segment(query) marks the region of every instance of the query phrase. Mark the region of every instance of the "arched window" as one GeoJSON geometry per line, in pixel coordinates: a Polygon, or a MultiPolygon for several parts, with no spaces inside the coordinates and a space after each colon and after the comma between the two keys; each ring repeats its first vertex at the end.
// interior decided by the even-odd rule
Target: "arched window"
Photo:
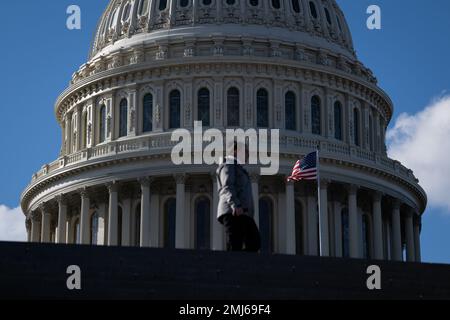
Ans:
{"type": "Polygon", "coordinates": [[[320,135],[321,133],[321,102],[319,97],[317,96],[313,96],[311,100],[311,122],[312,134],[320,135]]]}
{"type": "Polygon", "coordinates": [[[272,253],[274,250],[274,225],[273,212],[274,208],[272,200],[268,197],[264,197],[259,200],[259,212],[261,240],[261,252],[266,253],[272,253]]]}
{"type": "Polygon", "coordinates": [[[384,121],[382,117],[380,117],[380,136],[379,147],[381,152],[385,151],[384,140],[384,136],[386,128],[385,125],[384,121]]]}
{"type": "Polygon", "coordinates": [[[171,248],[171,249],[175,248],[176,232],[176,198],[169,198],[165,203],[164,207],[163,226],[163,247],[166,248],[171,248]]]}
{"type": "Polygon", "coordinates": [[[301,9],[300,8],[300,3],[299,1],[301,0],[292,0],[292,7],[294,12],[296,13],[300,13],[301,9]]]}
{"type": "Polygon", "coordinates": [[[118,206],[118,223],[117,228],[118,240],[117,242],[118,246],[122,246],[122,231],[123,215],[123,211],[122,206],[118,206]]]}
{"type": "Polygon", "coordinates": [[[130,16],[131,9],[131,5],[129,1],[125,6],[123,10],[122,19],[122,21],[127,21],[130,16]]]}
{"type": "Polygon", "coordinates": [[[120,101],[119,112],[120,113],[119,120],[119,137],[122,137],[127,136],[128,126],[128,103],[127,99],[123,99],[120,101]]]}
{"type": "Polygon", "coordinates": [[[208,127],[210,126],[210,92],[207,88],[203,88],[199,90],[198,95],[198,110],[197,120],[202,122],[202,125],[208,127]]]}
{"type": "Polygon", "coordinates": [[[189,4],[189,0],[179,0],[180,6],[181,7],[183,8],[188,6],[189,4]]]}
{"type": "Polygon", "coordinates": [[[370,259],[370,222],[369,218],[367,214],[362,215],[362,234],[363,254],[363,258],[368,259],[370,259]]]}
{"type": "Polygon", "coordinates": [[[269,97],[268,93],[266,89],[259,89],[257,92],[257,127],[265,128],[269,127],[269,97]]]}
{"type": "Polygon", "coordinates": [[[350,238],[349,221],[349,217],[348,210],[344,208],[341,212],[341,217],[342,237],[342,249],[343,257],[346,258],[350,257],[350,238]]]}
{"type": "Polygon", "coordinates": [[[73,227],[74,232],[74,236],[73,241],[74,244],[81,244],[81,233],[80,224],[80,220],[81,219],[77,218],[74,223],[74,229],[73,227]]]}
{"type": "Polygon", "coordinates": [[[280,0],[272,0],[272,7],[275,9],[280,9],[281,5],[280,0]]]}
{"type": "Polygon", "coordinates": [[[167,0],[159,0],[159,5],[158,7],[160,11],[162,11],[166,9],[167,5],[167,0]]]}
{"type": "Polygon", "coordinates": [[[309,3],[311,15],[314,19],[317,19],[318,17],[318,15],[315,3],[311,1],[309,3]]]}
{"type": "Polygon", "coordinates": [[[97,245],[98,243],[98,239],[99,221],[99,216],[97,212],[94,212],[91,217],[91,239],[91,244],[93,245],[97,245]]]}
{"type": "Polygon", "coordinates": [[[153,131],[153,95],[149,93],[144,96],[143,101],[143,131],[144,133],[153,131]]]}
{"type": "Polygon", "coordinates": [[[211,210],[211,206],[210,201],[207,197],[202,197],[197,199],[195,203],[196,226],[195,243],[195,249],[206,250],[210,249],[210,240],[211,210]]]}
{"type": "Polygon", "coordinates": [[[296,245],[296,254],[299,255],[303,255],[304,253],[304,243],[303,216],[303,209],[302,205],[299,201],[295,201],[295,223],[296,245]]]}
{"type": "Polygon", "coordinates": [[[328,24],[331,25],[332,25],[332,21],[330,13],[328,9],[326,8],[324,8],[326,19],[328,24]]]}
{"type": "Polygon", "coordinates": [[[134,214],[134,232],[133,245],[137,247],[141,246],[140,245],[141,231],[141,204],[139,204],[136,208],[134,214]]]}
{"type": "Polygon", "coordinates": [[[297,130],[296,115],[296,96],[294,92],[290,91],[286,93],[285,98],[285,124],[286,130],[293,130],[293,131],[297,130]]]}
{"type": "Polygon", "coordinates": [[[233,87],[228,90],[227,95],[227,125],[230,127],[239,127],[240,125],[240,118],[239,114],[240,110],[240,94],[238,89],[234,87],[233,87]]]}
{"type": "Polygon", "coordinates": [[[335,139],[340,140],[342,140],[342,106],[340,102],[338,101],[336,101],[334,105],[334,123],[335,135],[335,139]]]}
{"type": "Polygon", "coordinates": [[[99,116],[99,143],[101,143],[105,141],[106,139],[106,107],[105,105],[101,105],[100,107],[99,116]]]}
{"type": "Polygon", "coordinates": [[[369,115],[369,142],[370,150],[373,151],[374,151],[374,130],[373,119],[372,115],[369,115]]]}
{"type": "Polygon", "coordinates": [[[179,90],[174,90],[170,93],[169,100],[169,129],[175,129],[180,128],[181,124],[181,94],[179,90]]]}
{"type": "Polygon", "coordinates": [[[355,107],[353,111],[354,123],[354,141],[355,145],[360,146],[360,123],[359,110],[356,108],[355,107]]]}

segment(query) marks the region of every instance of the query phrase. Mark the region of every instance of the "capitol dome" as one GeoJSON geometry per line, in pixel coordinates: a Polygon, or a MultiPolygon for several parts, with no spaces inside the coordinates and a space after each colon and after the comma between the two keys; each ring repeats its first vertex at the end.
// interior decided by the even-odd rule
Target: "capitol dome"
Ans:
{"type": "Polygon", "coordinates": [[[327,256],[420,261],[420,241],[421,219],[427,203],[426,195],[411,170],[386,155],[385,134],[393,113],[393,104],[389,97],[377,84],[377,78],[356,58],[350,32],[343,13],[334,0],[111,0],[99,22],[87,62],[74,73],[69,86],[58,98],[55,105],[55,114],[62,131],[61,152],[55,161],[45,165],[36,173],[22,195],[21,204],[26,217],[29,241],[99,245],[224,250],[224,228],[215,220],[218,197],[215,167],[206,165],[174,165],[171,160],[171,133],[178,127],[193,131],[195,121],[202,121],[204,127],[224,131],[229,128],[267,128],[280,130],[280,170],[276,176],[260,176],[257,166],[249,166],[256,207],[256,219],[262,234],[263,252],[306,255],[319,255],[317,185],[309,180],[294,184],[286,181],[296,160],[320,146],[322,233],[323,254],[327,256]]]}

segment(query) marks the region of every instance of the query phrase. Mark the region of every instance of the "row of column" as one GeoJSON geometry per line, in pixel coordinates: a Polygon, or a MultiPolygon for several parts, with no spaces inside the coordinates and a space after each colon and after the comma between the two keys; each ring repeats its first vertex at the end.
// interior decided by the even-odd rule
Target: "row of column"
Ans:
{"type": "MultiPolygon", "coordinates": [[[[360,249],[362,244],[359,237],[359,231],[357,195],[358,187],[351,184],[348,188],[349,245],[350,258],[361,258],[360,249]]],[[[373,245],[373,259],[378,260],[387,259],[387,255],[384,251],[383,225],[382,208],[381,204],[382,200],[382,194],[378,192],[373,192],[372,205],[373,221],[372,225],[373,245]]],[[[330,240],[328,208],[328,181],[321,181],[320,186],[320,210],[321,214],[319,218],[320,246],[322,256],[330,256],[330,240]]],[[[294,183],[286,182],[286,254],[296,254],[295,205],[295,200],[294,183]]],[[[412,211],[408,211],[405,216],[406,260],[410,262],[421,262],[420,249],[420,226],[414,223],[412,211]]],[[[400,201],[395,200],[392,207],[391,217],[392,231],[392,245],[391,260],[398,261],[403,261],[402,244],[402,236],[400,206],[400,201]]],[[[318,252],[317,247],[313,245],[316,241],[316,235],[315,231],[317,222],[315,214],[318,210],[311,205],[312,201],[308,201],[308,206],[307,211],[309,214],[308,225],[309,241],[309,252],[318,252]]]]}
{"type": "MultiPolygon", "coordinates": [[[[139,179],[141,190],[140,238],[139,242],[141,247],[157,246],[157,240],[152,234],[157,234],[159,224],[152,223],[152,213],[159,215],[159,210],[152,206],[152,198],[151,191],[152,177],[139,179]]],[[[186,227],[185,202],[185,175],[176,175],[176,232],[175,247],[179,249],[189,249],[189,241],[186,227]]],[[[349,248],[351,258],[360,258],[360,246],[357,197],[358,187],[351,184],[348,188],[349,248]]],[[[295,191],[293,182],[286,182],[285,228],[286,254],[296,254],[295,191]]],[[[387,258],[387,253],[384,253],[382,207],[381,208],[382,194],[374,191],[372,201],[372,207],[373,221],[372,225],[373,251],[373,259],[382,260],[387,258]]],[[[107,244],[111,246],[117,246],[119,241],[118,226],[119,186],[117,182],[112,182],[106,185],[109,193],[108,220],[108,235],[107,244]]],[[[320,185],[321,206],[320,228],[320,239],[321,255],[330,257],[330,239],[328,209],[328,181],[322,181],[320,185]]],[[[413,222],[413,214],[410,210],[406,215],[405,219],[406,255],[407,261],[420,261],[420,226],[413,222]]],[[[30,238],[31,242],[43,242],[47,243],[51,241],[51,213],[46,205],[40,207],[41,215],[33,218],[31,222],[30,238]]],[[[400,202],[394,201],[391,214],[392,245],[391,260],[402,261],[402,248],[400,202]]],[[[87,190],[83,188],[80,192],[81,201],[80,224],[80,236],[81,244],[90,244],[90,198],[87,190]]],[[[212,250],[223,250],[224,246],[223,228],[216,220],[218,197],[217,180],[213,178],[212,239],[211,246],[212,250]]],[[[308,195],[308,206],[307,210],[309,214],[308,225],[309,252],[317,252],[317,216],[311,213],[317,212],[312,195],[308,195]]],[[[56,242],[62,244],[67,242],[66,231],[68,207],[63,196],[57,197],[58,211],[56,242]]],[[[259,199],[259,176],[251,175],[254,199],[259,199]]],[[[259,226],[259,202],[255,200],[255,221],[259,226]]]]}

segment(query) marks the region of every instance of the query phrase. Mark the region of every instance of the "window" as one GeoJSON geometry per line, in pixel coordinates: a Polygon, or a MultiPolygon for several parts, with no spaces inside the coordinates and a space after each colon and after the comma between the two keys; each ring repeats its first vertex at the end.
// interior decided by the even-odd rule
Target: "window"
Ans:
{"type": "Polygon", "coordinates": [[[97,212],[94,212],[91,217],[91,244],[93,245],[97,245],[98,243],[98,239],[99,221],[99,216],[97,212]]]}
{"type": "Polygon", "coordinates": [[[273,214],[273,203],[271,199],[267,197],[259,199],[260,228],[261,236],[261,252],[266,253],[270,253],[274,251],[274,233],[273,235],[274,228],[273,223],[274,225],[273,214]]]}
{"type": "Polygon", "coordinates": [[[299,255],[303,255],[304,253],[304,248],[303,243],[304,245],[303,236],[304,236],[303,229],[303,212],[302,205],[299,201],[295,201],[295,223],[296,245],[296,254],[299,255]]]}
{"type": "Polygon", "coordinates": [[[117,228],[118,240],[117,242],[118,246],[122,246],[122,231],[123,215],[123,211],[122,206],[118,206],[118,223],[117,228]]]}
{"type": "Polygon", "coordinates": [[[335,139],[340,140],[342,140],[342,106],[340,102],[338,101],[336,101],[334,105],[334,119],[335,139]]]}
{"type": "Polygon", "coordinates": [[[213,0],[203,0],[203,4],[204,6],[208,6],[211,5],[212,1],[213,0]]]}
{"type": "Polygon", "coordinates": [[[163,228],[163,247],[166,248],[171,248],[171,249],[175,248],[176,234],[176,198],[169,198],[165,203],[164,207],[163,228]]]}
{"type": "Polygon", "coordinates": [[[291,91],[290,91],[286,93],[285,98],[285,124],[286,130],[293,130],[293,131],[297,130],[296,117],[296,94],[291,91]]]}
{"type": "Polygon", "coordinates": [[[122,19],[122,21],[127,21],[130,16],[131,6],[132,5],[128,2],[125,6],[123,10],[122,19]]]}
{"type": "Polygon", "coordinates": [[[180,0],[179,3],[180,7],[184,8],[188,6],[189,4],[189,0],[180,0]]]}
{"type": "Polygon", "coordinates": [[[196,226],[195,245],[196,249],[202,250],[206,250],[210,249],[210,243],[211,207],[210,201],[207,197],[202,197],[197,200],[195,204],[196,226]]]}
{"type": "Polygon", "coordinates": [[[312,133],[318,135],[322,134],[321,133],[321,102],[319,97],[317,96],[313,96],[311,100],[311,123],[312,133]]]}
{"type": "Polygon", "coordinates": [[[141,230],[141,204],[140,204],[136,207],[134,215],[134,243],[133,241],[134,246],[138,247],[140,246],[141,230]]]}
{"type": "Polygon", "coordinates": [[[336,20],[338,25],[339,30],[342,32],[343,31],[342,26],[340,20],[338,16],[336,16],[336,20]]]}
{"type": "Polygon", "coordinates": [[[326,8],[324,8],[326,19],[328,24],[331,25],[332,25],[332,22],[330,13],[328,9],[326,8]]]}
{"type": "Polygon", "coordinates": [[[292,0],[292,7],[295,13],[300,13],[301,9],[300,11],[300,5],[299,1],[301,0],[292,0]]]}
{"type": "Polygon", "coordinates": [[[82,143],[81,148],[84,149],[87,147],[87,135],[88,119],[87,112],[84,112],[82,116],[82,130],[81,137],[82,143]]]}
{"type": "Polygon", "coordinates": [[[253,6],[258,6],[259,4],[259,0],[250,0],[250,5],[253,6]]]}
{"type": "Polygon", "coordinates": [[[236,1],[237,0],[226,0],[226,4],[229,5],[235,5],[236,1]]]}
{"type": "Polygon", "coordinates": [[[311,1],[309,3],[310,8],[310,12],[313,18],[316,19],[318,18],[318,15],[315,3],[311,1]]]}
{"type": "Polygon", "coordinates": [[[180,128],[181,124],[181,94],[179,90],[174,90],[170,93],[169,102],[169,129],[175,129],[180,128]]]}
{"type": "Polygon", "coordinates": [[[374,133],[373,118],[371,114],[369,117],[369,142],[370,150],[373,151],[374,151],[374,133]]]}
{"type": "Polygon", "coordinates": [[[101,143],[105,141],[106,139],[106,120],[107,122],[106,115],[106,107],[105,105],[101,105],[100,108],[99,117],[100,115],[99,124],[99,143],[101,143]]]}
{"type": "Polygon", "coordinates": [[[122,99],[120,103],[119,110],[119,115],[120,113],[119,120],[119,137],[122,137],[127,136],[128,132],[128,103],[127,99],[122,99]]]}
{"type": "Polygon", "coordinates": [[[269,98],[268,93],[266,89],[259,89],[257,92],[257,127],[260,127],[265,128],[269,127],[269,98]]]}
{"type": "Polygon", "coordinates": [[[166,9],[167,5],[167,0],[160,0],[159,3],[159,7],[158,7],[160,11],[162,11],[166,9]]]}
{"type": "Polygon", "coordinates": [[[202,125],[208,127],[210,126],[210,92],[207,88],[203,88],[199,90],[198,95],[198,111],[197,120],[202,122],[202,125]]]}
{"type": "Polygon", "coordinates": [[[360,127],[359,110],[356,108],[355,107],[353,111],[354,123],[354,141],[355,145],[360,146],[360,127]]]}
{"type": "Polygon", "coordinates": [[[363,253],[363,258],[368,259],[370,258],[370,227],[369,218],[367,214],[362,215],[362,233],[363,253]]]}
{"type": "Polygon", "coordinates": [[[272,0],[272,7],[275,9],[280,9],[281,7],[281,5],[280,0],[272,0]]]}
{"type": "Polygon", "coordinates": [[[227,125],[231,127],[238,127],[240,124],[240,118],[239,114],[240,110],[240,96],[239,91],[238,89],[233,87],[228,90],[227,95],[227,125]]]}
{"type": "Polygon", "coordinates": [[[349,217],[348,210],[347,209],[343,209],[341,213],[341,217],[342,237],[342,249],[343,257],[346,258],[350,257],[350,238],[349,221],[349,217]]]}
{"type": "Polygon", "coordinates": [[[146,94],[143,99],[143,131],[144,133],[153,131],[153,95],[151,94],[146,94]]]}

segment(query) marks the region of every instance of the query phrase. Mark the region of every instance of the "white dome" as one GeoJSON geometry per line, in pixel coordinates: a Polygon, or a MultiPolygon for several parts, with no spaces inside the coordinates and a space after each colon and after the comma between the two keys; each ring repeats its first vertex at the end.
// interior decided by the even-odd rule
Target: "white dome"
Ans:
{"type": "Polygon", "coordinates": [[[112,0],[99,21],[90,55],[92,59],[100,53],[108,53],[119,48],[126,48],[160,39],[170,40],[170,38],[191,37],[199,38],[225,36],[245,37],[266,39],[272,39],[326,49],[341,54],[345,55],[349,58],[355,58],[351,34],[343,14],[334,0],[319,1],[315,0],[157,0],[112,0]]]}

